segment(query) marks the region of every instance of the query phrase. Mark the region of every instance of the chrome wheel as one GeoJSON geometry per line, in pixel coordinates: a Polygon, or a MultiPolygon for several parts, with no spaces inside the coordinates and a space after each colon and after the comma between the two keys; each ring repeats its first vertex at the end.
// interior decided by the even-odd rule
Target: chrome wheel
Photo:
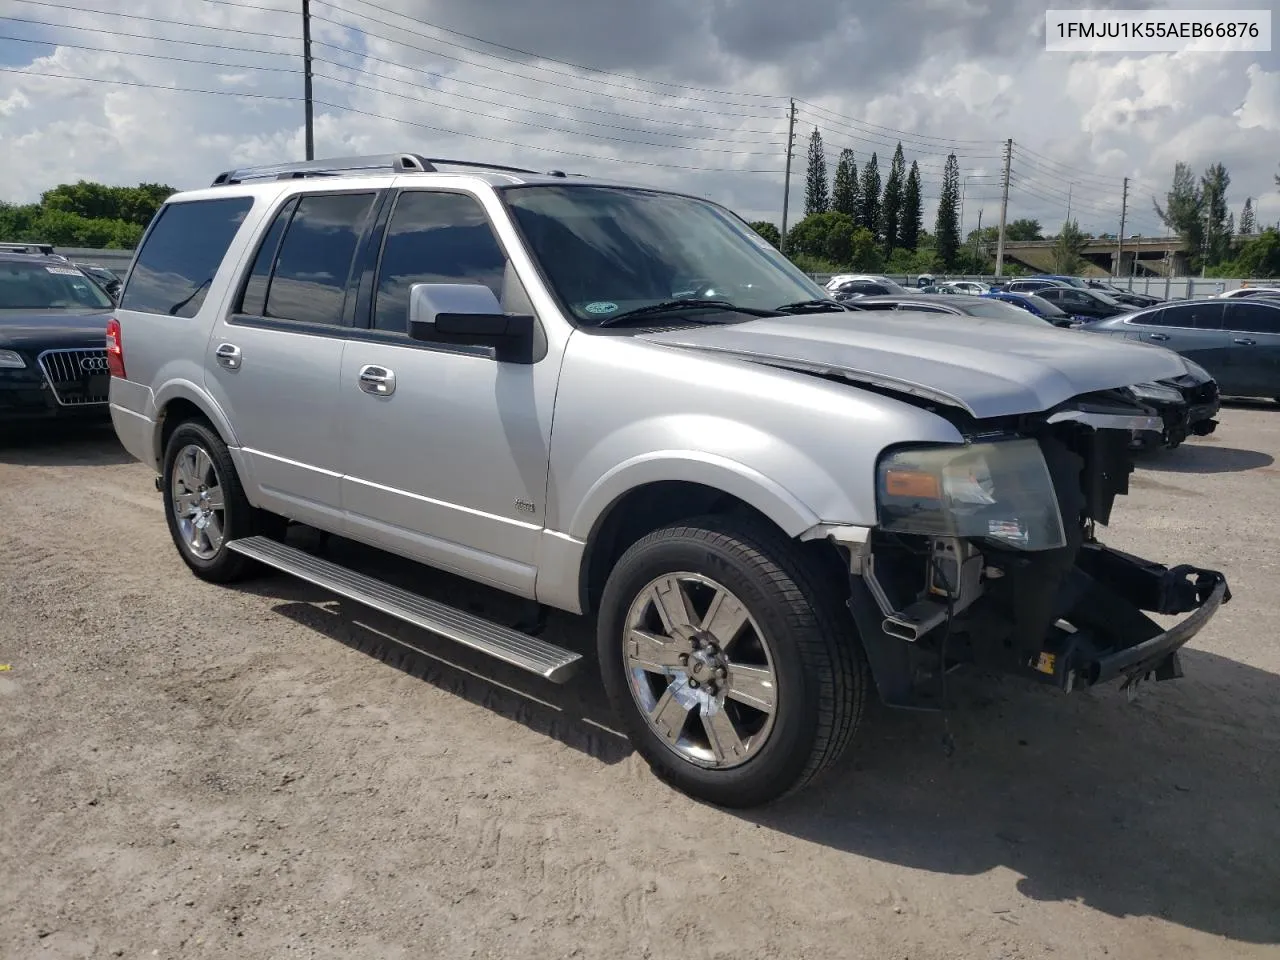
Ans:
{"type": "Polygon", "coordinates": [[[171,506],[183,545],[195,558],[209,560],[217,554],[223,543],[225,524],[225,503],[221,480],[214,462],[205,449],[197,444],[188,444],[179,451],[173,465],[171,485],[171,506]]]}
{"type": "Polygon", "coordinates": [[[747,762],[763,747],[773,728],[778,702],[777,681],[769,641],[739,599],[722,585],[702,575],[680,571],[655,579],[642,589],[629,608],[623,640],[624,663],[632,695],[651,730],[679,757],[706,768],[727,769],[747,762]]]}

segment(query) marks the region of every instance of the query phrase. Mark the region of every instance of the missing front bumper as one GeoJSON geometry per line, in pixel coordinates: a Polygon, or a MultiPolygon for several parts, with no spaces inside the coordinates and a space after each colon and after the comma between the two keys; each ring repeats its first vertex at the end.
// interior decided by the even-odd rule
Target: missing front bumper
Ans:
{"type": "Polygon", "coordinates": [[[1025,665],[1038,678],[1067,690],[1122,679],[1124,688],[1152,676],[1158,681],[1182,676],[1177,652],[1201,630],[1232,595],[1223,573],[1186,565],[1169,568],[1092,542],[1083,546],[1064,591],[1065,613],[1052,627],[1044,648],[1025,665]],[[1166,630],[1146,614],[1169,615],[1190,614],[1166,630]]]}

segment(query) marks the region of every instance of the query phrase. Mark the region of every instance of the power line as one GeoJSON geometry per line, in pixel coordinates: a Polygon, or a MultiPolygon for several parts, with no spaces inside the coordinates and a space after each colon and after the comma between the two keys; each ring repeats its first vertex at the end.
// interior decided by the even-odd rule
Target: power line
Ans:
{"type": "MultiPolygon", "coordinates": [[[[133,33],[83,26],[24,18],[5,16],[0,16],[1,20],[60,29],[65,29],[111,35],[117,37],[175,43],[208,48],[230,50],[246,53],[256,53],[265,55],[301,58],[302,54],[280,51],[258,50],[249,50],[239,45],[223,44],[133,33]]],[[[28,41],[42,43],[47,41],[28,41]]],[[[27,3],[35,0],[26,0],[27,3]]]]}
{"type": "MultiPolygon", "coordinates": [[[[749,151],[709,147],[687,144],[665,144],[631,140],[626,138],[585,131],[578,131],[522,121],[515,118],[503,117],[464,108],[450,107],[475,117],[518,124],[552,132],[590,137],[633,145],[667,149],[681,149],[715,153],[723,153],[741,156],[778,156],[782,149],[781,144],[769,151],[749,151]]],[[[315,73],[315,79],[338,83],[388,96],[439,106],[439,101],[411,94],[390,91],[369,85],[315,73]]],[[[315,62],[336,65],[331,61],[313,58],[315,62]]]]}
{"type": "MultiPolygon", "coordinates": [[[[674,82],[641,78],[554,58],[444,27],[421,18],[381,5],[370,0],[354,0],[359,3],[431,28],[450,35],[457,36],[524,56],[569,67],[575,70],[636,82],[671,87],[724,96],[734,96],[753,97],[777,101],[788,99],[780,95],[725,91],[674,82]]],[[[495,56],[484,51],[472,51],[486,55],[495,56]]],[[[343,9],[331,3],[337,9],[343,9]]]]}
{"type": "MultiPolygon", "coordinates": [[[[552,147],[532,147],[528,144],[443,128],[413,120],[380,114],[345,105],[316,100],[314,104],[338,111],[420,128],[443,134],[511,146],[543,153],[550,153],[594,161],[617,162],[640,166],[702,172],[757,174],[779,174],[781,169],[755,169],[724,167],[707,167],[646,161],[629,157],[623,158],[584,154],[552,147]]],[[[206,94],[298,103],[303,98],[295,96],[271,95],[164,85],[153,83],[30,71],[22,68],[0,67],[0,72],[12,73],[34,78],[51,78],[116,85],[165,91],[206,94]]]]}
{"type": "Polygon", "coordinates": [[[833,119],[828,121],[840,125],[840,121],[844,121],[849,124],[883,131],[901,138],[910,138],[925,141],[936,141],[936,145],[941,146],[945,149],[947,144],[992,146],[999,142],[995,140],[962,140],[917,134],[879,125],[838,113],[797,98],[797,103],[803,104],[819,114],[833,119]]]}
{"type": "MultiPolygon", "coordinates": [[[[572,90],[578,93],[604,94],[615,100],[624,100],[652,105],[650,101],[620,97],[606,91],[592,91],[530,75],[500,68],[496,66],[413,44],[401,39],[372,32],[361,25],[355,26],[312,13],[312,19],[348,30],[355,29],[368,36],[415,49],[428,54],[525,80],[572,90]]],[[[470,48],[434,37],[421,31],[415,30],[365,14],[352,11],[323,0],[325,6],[350,16],[382,25],[403,33],[408,33],[436,43],[464,50],[470,48]]],[[[734,103],[703,98],[683,97],[686,101],[711,105],[721,108],[728,107],[742,107],[759,111],[761,105],[734,103]]],[[[667,108],[726,116],[758,117],[758,114],[724,113],[723,109],[711,110],[704,107],[687,107],[668,104],[667,108]]],[[[568,76],[583,82],[590,82],[585,78],[548,68],[530,65],[529,69],[561,76],[568,76]]],[[[653,97],[673,97],[673,95],[623,86],[624,88],[653,97]]],[[[515,61],[492,54],[479,52],[481,56],[510,63],[515,61]]],[[[230,0],[217,0],[217,2],[230,2],[230,0]]]]}
{"type": "MultiPolygon", "coordinates": [[[[261,33],[263,32],[218,25],[195,23],[127,13],[121,13],[50,2],[46,0],[13,0],[17,2],[30,4],[72,12],[94,14],[103,16],[121,18],[153,23],[211,30],[226,33],[233,33],[269,39],[274,39],[295,42],[297,37],[261,33]]],[[[299,54],[281,54],[291,56],[302,56],[299,54]]],[[[61,27],[67,24],[56,24],[61,27]]]]}
{"type": "Polygon", "coordinates": [[[234,69],[257,70],[298,74],[303,72],[300,68],[228,63],[137,51],[123,51],[106,48],[68,43],[60,41],[55,43],[45,40],[0,35],[0,40],[61,47],[91,52],[105,53],[120,56],[134,56],[183,63],[234,69]]]}

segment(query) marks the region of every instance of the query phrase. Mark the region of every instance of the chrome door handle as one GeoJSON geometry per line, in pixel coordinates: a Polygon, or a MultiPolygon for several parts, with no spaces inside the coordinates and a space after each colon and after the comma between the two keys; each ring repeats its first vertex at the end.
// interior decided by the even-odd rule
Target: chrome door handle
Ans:
{"type": "Polygon", "coordinates": [[[1233,342],[1237,344],[1244,345],[1250,345],[1248,346],[1256,345],[1256,340],[1248,338],[1234,338],[1233,342]]]}
{"type": "Polygon", "coordinates": [[[1153,333],[1149,335],[1151,340],[1156,341],[1166,341],[1169,339],[1168,335],[1161,334],[1157,333],[1153,333]]]}
{"type": "Polygon", "coordinates": [[[229,369],[239,369],[242,362],[242,353],[239,347],[230,343],[220,343],[215,351],[215,358],[220,364],[229,369]]]}
{"type": "Polygon", "coordinates": [[[394,372],[385,367],[377,365],[366,365],[359,371],[359,384],[362,391],[375,396],[389,396],[395,392],[396,380],[394,372]]]}

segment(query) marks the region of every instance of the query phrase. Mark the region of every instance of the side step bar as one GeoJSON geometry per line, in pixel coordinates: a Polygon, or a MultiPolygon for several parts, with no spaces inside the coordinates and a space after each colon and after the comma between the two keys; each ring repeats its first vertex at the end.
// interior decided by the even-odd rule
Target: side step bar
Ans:
{"type": "Polygon", "coordinates": [[[265,537],[257,536],[229,541],[228,549],[338,595],[454,641],[557,683],[565,682],[574,674],[582,659],[581,655],[510,628],[418,595],[265,537]]]}

